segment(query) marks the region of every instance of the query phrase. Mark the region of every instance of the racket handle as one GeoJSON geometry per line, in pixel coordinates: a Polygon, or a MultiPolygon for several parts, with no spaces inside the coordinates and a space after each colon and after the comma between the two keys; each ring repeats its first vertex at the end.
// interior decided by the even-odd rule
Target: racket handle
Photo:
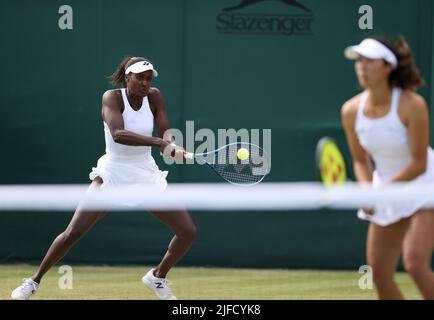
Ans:
{"type": "Polygon", "coordinates": [[[187,152],[184,154],[184,158],[188,160],[189,160],[193,159],[194,155],[195,154],[187,152]]]}

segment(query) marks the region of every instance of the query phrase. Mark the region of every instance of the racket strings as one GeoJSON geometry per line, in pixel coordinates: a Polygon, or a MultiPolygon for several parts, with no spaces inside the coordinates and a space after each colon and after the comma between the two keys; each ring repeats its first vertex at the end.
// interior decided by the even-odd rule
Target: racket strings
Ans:
{"type": "Polygon", "coordinates": [[[216,151],[212,164],[211,164],[216,172],[229,182],[244,185],[254,184],[260,182],[269,171],[269,161],[266,157],[262,149],[254,145],[240,142],[240,143],[231,144],[223,148],[216,151]],[[239,149],[242,148],[248,150],[249,154],[248,158],[244,160],[238,159],[237,154],[239,149]]]}
{"type": "Polygon", "coordinates": [[[332,185],[342,183],[346,181],[346,166],[344,158],[338,146],[334,140],[328,137],[324,137],[318,142],[317,149],[317,164],[319,171],[320,177],[325,185],[332,185]]]}

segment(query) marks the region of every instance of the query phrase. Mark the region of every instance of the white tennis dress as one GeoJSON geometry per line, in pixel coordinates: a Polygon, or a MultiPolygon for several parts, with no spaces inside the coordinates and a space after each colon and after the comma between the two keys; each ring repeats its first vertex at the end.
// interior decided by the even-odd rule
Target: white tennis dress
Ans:
{"type": "MultiPolygon", "coordinates": [[[[394,176],[412,161],[412,158],[409,145],[408,131],[401,121],[398,114],[398,109],[401,92],[401,88],[394,88],[392,94],[391,108],[388,114],[380,118],[368,118],[363,114],[368,96],[368,91],[363,92],[361,96],[355,125],[356,131],[360,144],[370,155],[374,161],[375,169],[373,173],[373,186],[377,187],[393,178],[394,176]]],[[[403,218],[410,216],[423,207],[424,203],[414,203],[407,205],[379,205],[374,208],[375,214],[371,216],[366,214],[363,210],[358,210],[358,217],[362,219],[371,221],[382,226],[386,226],[398,221],[403,218]]],[[[427,147],[427,168],[425,172],[414,179],[409,183],[416,185],[423,183],[434,182],[434,152],[431,147],[427,147]]]]}
{"type": "MultiPolygon", "coordinates": [[[[122,184],[135,185],[151,184],[162,190],[166,189],[167,183],[166,178],[168,171],[160,171],[151,153],[151,147],[147,146],[132,146],[116,143],[113,139],[107,124],[104,122],[106,153],[97,161],[97,167],[93,167],[89,175],[90,180],[94,180],[98,175],[103,181],[102,188],[108,185],[118,185],[122,184]]],[[[121,91],[124,105],[123,118],[125,129],[146,136],[152,136],[154,119],[152,112],[149,105],[148,96],[144,97],[141,108],[136,111],[130,106],[126,94],[124,87],[121,91]]]]}

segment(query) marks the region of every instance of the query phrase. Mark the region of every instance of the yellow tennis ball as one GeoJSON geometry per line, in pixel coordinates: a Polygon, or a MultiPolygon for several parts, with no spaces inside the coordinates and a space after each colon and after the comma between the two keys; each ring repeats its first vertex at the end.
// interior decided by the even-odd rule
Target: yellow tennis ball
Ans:
{"type": "Polygon", "coordinates": [[[249,158],[249,152],[248,150],[244,148],[240,148],[237,153],[237,155],[238,159],[243,160],[245,160],[249,158]]]}

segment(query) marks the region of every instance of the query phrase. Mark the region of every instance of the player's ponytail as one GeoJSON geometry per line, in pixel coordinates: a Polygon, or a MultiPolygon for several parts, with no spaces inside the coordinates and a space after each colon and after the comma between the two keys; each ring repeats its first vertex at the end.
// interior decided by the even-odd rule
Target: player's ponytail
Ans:
{"type": "Polygon", "coordinates": [[[399,40],[394,42],[388,39],[381,37],[375,38],[380,42],[390,49],[396,56],[398,61],[398,65],[396,69],[392,71],[389,77],[389,84],[392,86],[396,86],[405,89],[416,90],[425,84],[424,80],[421,77],[418,69],[413,60],[412,52],[410,47],[403,36],[400,36],[399,40]]]}
{"type": "Polygon", "coordinates": [[[140,57],[126,56],[121,62],[118,66],[114,73],[110,76],[108,77],[113,85],[118,86],[116,85],[121,85],[126,86],[125,77],[125,70],[131,65],[139,61],[150,61],[142,57],[140,57]]]}

